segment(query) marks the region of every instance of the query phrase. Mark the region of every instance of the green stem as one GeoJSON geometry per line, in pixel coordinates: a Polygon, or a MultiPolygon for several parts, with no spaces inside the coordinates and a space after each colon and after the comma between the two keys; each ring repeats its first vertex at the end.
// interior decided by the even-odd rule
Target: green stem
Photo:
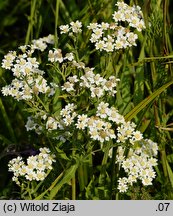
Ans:
{"type": "Polygon", "coordinates": [[[72,200],[76,200],[76,180],[75,175],[72,179],[71,184],[72,182],[72,200]]]}
{"type": "Polygon", "coordinates": [[[169,177],[168,176],[167,168],[166,163],[167,159],[166,158],[166,153],[164,148],[161,152],[161,157],[163,170],[165,178],[169,177]]]}
{"type": "Polygon", "coordinates": [[[80,191],[84,191],[83,190],[85,187],[85,169],[84,171],[85,168],[83,164],[81,164],[80,166],[79,164],[78,173],[78,177],[79,181],[80,191]]]}
{"type": "Polygon", "coordinates": [[[104,156],[103,157],[101,169],[99,179],[99,184],[101,185],[105,185],[106,170],[107,162],[109,154],[110,147],[110,143],[108,143],[105,149],[104,156]]]}
{"type": "Polygon", "coordinates": [[[168,12],[167,4],[167,0],[164,0],[163,3],[163,40],[164,48],[164,52],[166,55],[169,51],[168,49],[167,38],[167,10],[168,12]]]}
{"type": "MultiPolygon", "coordinates": [[[[73,176],[71,182],[72,186],[72,200],[76,200],[76,178],[74,173],[74,178],[73,176]]],[[[72,158],[75,157],[76,150],[75,149],[75,142],[77,135],[78,134],[74,134],[73,146],[72,153],[72,158]]]]}
{"type": "Polygon", "coordinates": [[[49,111],[48,107],[45,106],[45,105],[38,95],[35,95],[38,101],[44,108],[47,113],[49,113],[49,111]]]}
{"type": "Polygon", "coordinates": [[[117,148],[114,147],[112,150],[112,155],[111,170],[111,186],[110,190],[111,194],[111,199],[115,199],[116,195],[114,190],[115,184],[116,174],[115,169],[116,155],[117,148]]]}
{"type": "Polygon", "coordinates": [[[56,4],[55,19],[55,27],[54,31],[55,37],[55,48],[57,48],[58,44],[58,39],[57,28],[58,24],[59,12],[59,8],[60,0],[56,0],[56,4]]]}
{"type": "Polygon", "coordinates": [[[36,8],[36,4],[37,0],[33,0],[31,1],[30,16],[29,23],[27,32],[25,40],[25,44],[28,44],[31,38],[32,41],[33,37],[33,32],[34,20],[34,16],[36,8]]]}

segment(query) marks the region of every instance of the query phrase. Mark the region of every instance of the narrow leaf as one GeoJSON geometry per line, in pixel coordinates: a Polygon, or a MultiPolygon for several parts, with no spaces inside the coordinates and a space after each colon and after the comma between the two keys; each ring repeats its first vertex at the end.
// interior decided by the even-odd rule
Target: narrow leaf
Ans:
{"type": "Polygon", "coordinates": [[[64,184],[69,183],[69,181],[73,178],[78,167],[78,164],[76,164],[72,165],[69,169],[68,168],[64,174],[64,176],[60,182],[51,190],[49,198],[51,200],[55,197],[58,192],[64,184]]]}
{"type": "Polygon", "coordinates": [[[173,173],[171,168],[168,162],[166,160],[166,164],[168,173],[169,179],[171,183],[172,189],[173,187],[173,173]]]}
{"type": "Polygon", "coordinates": [[[125,117],[126,121],[130,121],[132,119],[142,110],[151,102],[160,94],[167,88],[171,85],[173,84],[173,80],[169,82],[164,85],[154,92],[149,96],[142,101],[128,113],[125,117]]]}

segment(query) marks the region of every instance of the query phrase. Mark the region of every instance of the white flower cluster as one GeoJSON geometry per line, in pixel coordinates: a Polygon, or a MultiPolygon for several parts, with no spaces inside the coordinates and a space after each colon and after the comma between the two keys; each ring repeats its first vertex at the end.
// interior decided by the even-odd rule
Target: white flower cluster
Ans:
{"type": "Polygon", "coordinates": [[[83,30],[81,30],[82,26],[82,23],[81,22],[77,20],[76,22],[71,21],[69,26],[68,24],[66,25],[61,25],[60,28],[60,34],[68,33],[71,34],[75,33],[79,33],[83,30]]]}
{"type": "MultiPolygon", "coordinates": [[[[124,119],[118,112],[114,107],[110,108],[108,103],[100,102],[97,107],[95,115],[89,116],[86,114],[78,114],[77,106],[72,103],[68,103],[60,112],[60,117],[51,116],[44,112],[36,114],[38,115],[28,117],[28,120],[25,126],[26,126],[27,131],[31,130],[35,130],[39,135],[43,129],[45,129],[50,132],[60,130],[66,131],[66,127],[68,127],[72,125],[78,129],[82,130],[87,129],[90,136],[93,140],[97,140],[102,143],[111,139],[115,139],[116,138],[114,130],[111,128],[112,126],[111,122],[116,122],[117,125],[121,122],[124,122],[124,119]],[[41,126],[38,122],[45,122],[41,126]],[[36,121],[40,118],[41,120],[36,121]]],[[[62,91],[66,91],[69,96],[73,93],[76,95],[81,93],[88,89],[90,93],[89,98],[103,98],[104,95],[109,95],[114,96],[116,93],[116,87],[119,80],[114,76],[110,76],[107,80],[99,74],[94,74],[94,68],[85,67],[85,64],[81,62],[79,64],[74,60],[69,60],[70,54],[68,53],[65,57],[61,56],[63,60],[68,60],[72,67],[77,67],[75,68],[79,70],[83,70],[84,75],[79,77],[75,75],[67,77],[68,81],[64,83],[61,87],[62,91]]],[[[61,139],[63,137],[58,135],[61,139]]]]}
{"type": "Polygon", "coordinates": [[[136,131],[135,129],[136,125],[132,122],[124,122],[124,123],[120,125],[117,129],[118,132],[117,137],[117,142],[120,143],[124,143],[128,140],[131,144],[133,144],[137,141],[141,140],[143,137],[142,133],[140,131],[136,131]]]}
{"type": "Polygon", "coordinates": [[[113,17],[114,23],[109,24],[109,23],[102,22],[101,24],[95,23],[91,23],[88,27],[88,29],[92,30],[90,41],[95,44],[95,46],[96,50],[100,50],[100,51],[104,50],[107,52],[112,52],[115,50],[117,50],[133,46],[136,46],[136,41],[138,37],[135,33],[131,31],[130,26],[138,31],[143,31],[141,30],[145,28],[145,24],[143,19],[143,15],[140,7],[139,6],[135,6],[131,7],[126,4],[123,2],[117,2],[116,6],[118,6],[118,11],[113,12],[113,17]],[[127,27],[122,27],[122,22],[124,22],[127,27]]]}
{"type": "Polygon", "coordinates": [[[47,44],[53,43],[53,37],[54,36],[50,35],[49,36],[35,40],[32,41],[34,42],[30,45],[23,46],[19,47],[22,52],[22,53],[17,55],[17,53],[13,51],[14,52],[10,51],[7,55],[5,55],[3,60],[2,61],[2,67],[6,69],[8,69],[12,71],[15,78],[12,80],[11,84],[6,86],[2,88],[2,92],[4,96],[8,96],[9,95],[13,97],[17,100],[31,100],[33,97],[33,95],[37,95],[40,93],[51,93],[52,91],[51,87],[47,85],[47,80],[43,77],[44,71],[40,70],[39,67],[39,63],[36,58],[31,56],[35,50],[39,50],[43,51],[47,48],[47,44]]]}
{"type": "Polygon", "coordinates": [[[48,173],[52,168],[52,163],[55,162],[55,155],[50,154],[50,150],[48,148],[44,147],[39,149],[40,153],[37,155],[33,156],[29,156],[27,159],[27,165],[23,160],[23,158],[19,156],[9,161],[8,165],[10,173],[11,172],[13,172],[14,176],[13,175],[12,180],[16,182],[16,184],[20,185],[19,177],[24,177],[26,180],[33,181],[33,180],[40,181],[44,180],[48,174],[48,173]]]}
{"type": "Polygon", "coordinates": [[[118,11],[115,11],[113,14],[113,18],[116,23],[121,22],[127,22],[129,25],[130,26],[138,30],[139,31],[143,31],[141,30],[145,28],[144,18],[143,20],[143,14],[140,7],[135,5],[132,6],[134,7],[131,7],[125,3],[121,1],[122,2],[117,2],[116,6],[118,7],[118,11]]]}
{"type": "Polygon", "coordinates": [[[88,118],[84,121],[81,121],[81,115],[80,117],[79,115],[77,125],[76,123],[77,128],[81,129],[81,124],[82,126],[84,125],[89,129],[89,133],[90,137],[94,140],[97,140],[102,143],[111,139],[115,139],[116,137],[114,130],[113,131],[111,123],[100,118],[95,116],[92,116],[88,118]]]}
{"type": "Polygon", "coordinates": [[[64,107],[60,112],[60,117],[58,118],[53,117],[55,116],[49,116],[51,115],[44,112],[37,113],[35,116],[29,116],[27,122],[25,126],[27,130],[27,131],[34,130],[39,134],[43,131],[43,128],[50,132],[52,131],[61,130],[65,130],[65,127],[70,126],[73,122],[74,124],[74,119],[77,115],[75,111],[74,111],[76,107],[73,103],[71,105],[70,103],[64,107]],[[38,123],[38,119],[40,119],[45,122],[42,125],[38,123]]]}
{"type": "MultiPolygon", "coordinates": [[[[152,180],[155,178],[156,174],[153,167],[157,165],[157,161],[156,157],[158,152],[158,144],[148,139],[144,139],[139,141],[138,141],[136,146],[133,146],[133,148],[130,148],[127,156],[125,156],[125,150],[126,149],[121,146],[118,147],[116,159],[116,163],[119,163],[120,165],[124,170],[128,176],[128,177],[119,178],[118,183],[118,190],[123,193],[127,191],[129,186],[132,186],[137,180],[141,180],[143,185],[145,185],[143,186],[152,185],[152,180]]],[[[112,150],[111,148],[110,152],[110,154],[112,150]]]]}
{"type": "Polygon", "coordinates": [[[84,71],[84,75],[82,76],[78,79],[76,75],[72,76],[69,77],[67,83],[66,81],[62,87],[62,90],[64,90],[68,92],[75,92],[75,84],[79,84],[80,87],[89,89],[91,93],[91,97],[93,98],[95,97],[100,98],[104,96],[106,94],[113,96],[116,94],[116,86],[119,79],[115,78],[115,76],[110,76],[108,80],[104,78],[99,74],[94,74],[93,70],[95,68],[83,67],[84,71]]]}
{"type": "MultiPolygon", "coordinates": [[[[41,119],[45,120],[45,129],[49,131],[49,132],[54,131],[67,131],[66,127],[72,126],[77,129],[82,130],[86,129],[86,133],[90,136],[92,140],[96,140],[102,143],[111,139],[116,139],[116,143],[130,143],[133,145],[138,141],[143,139],[143,135],[139,131],[135,130],[136,125],[132,122],[126,122],[123,116],[119,114],[118,110],[114,107],[109,107],[109,104],[102,101],[97,105],[97,107],[94,114],[92,115],[87,114],[87,111],[83,111],[86,112],[82,114],[78,114],[78,110],[77,106],[72,103],[67,104],[60,112],[60,116],[57,118],[52,116],[48,116],[43,113],[39,117],[39,115],[33,117],[29,117],[26,126],[27,130],[34,130],[39,134],[44,127],[36,123],[38,118],[41,117],[41,119]]],[[[58,137],[62,139],[64,134],[62,132],[62,136],[58,137]]],[[[65,141],[65,135],[63,140],[65,141]]],[[[67,134],[69,138],[69,133],[67,134]]],[[[55,135],[56,137],[56,132],[55,135]]]]}
{"type": "Polygon", "coordinates": [[[49,50],[48,59],[48,61],[53,62],[51,63],[56,62],[57,62],[61,63],[65,61],[65,60],[72,61],[74,60],[74,56],[73,53],[66,53],[65,57],[63,57],[62,52],[62,51],[63,50],[59,49],[54,48],[53,50],[49,50]]]}
{"type": "MultiPolygon", "coordinates": [[[[66,135],[69,137],[73,134],[65,133],[67,127],[73,126],[77,129],[84,130],[88,133],[92,140],[96,140],[102,143],[111,139],[115,139],[117,143],[129,143],[133,146],[137,141],[141,141],[143,138],[142,132],[135,130],[136,125],[132,122],[126,122],[123,116],[119,114],[118,110],[114,107],[109,107],[108,103],[104,102],[104,96],[107,95],[114,96],[116,93],[116,87],[119,80],[115,76],[111,76],[106,79],[99,74],[94,74],[94,68],[85,67],[85,64],[81,62],[77,63],[72,57],[71,59],[72,54],[68,53],[64,58],[61,54],[62,61],[68,60],[71,65],[69,66],[76,67],[79,71],[83,70],[84,75],[80,76],[75,75],[67,77],[67,81],[61,86],[62,91],[66,91],[66,97],[68,94],[70,99],[72,95],[78,96],[76,94],[80,94],[88,89],[90,93],[90,104],[92,104],[92,98],[96,98],[99,99],[99,103],[98,103],[94,113],[90,115],[84,110],[82,115],[78,108],[76,104],[70,102],[60,111],[60,115],[57,117],[43,112],[34,116],[29,117],[26,126],[27,131],[31,130],[35,130],[39,135],[43,129],[44,129],[50,132],[55,131],[61,131],[62,135],[55,133],[55,138],[60,139],[65,141],[66,135]],[[37,122],[44,122],[42,126],[37,122]],[[37,121],[40,117],[42,121],[37,121]]],[[[61,50],[54,50],[60,53],[61,53],[61,50]]],[[[52,55],[52,59],[55,59],[52,55]]]]}
{"type": "MultiPolygon", "coordinates": [[[[87,26],[92,32],[91,36],[90,41],[95,44],[96,51],[97,50],[101,51],[103,50],[107,52],[112,52],[115,50],[123,49],[128,47],[135,46],[136,46],[136,41],[138,37],[139,36],[133,32],[136,30],[140,32],[144,29],[145,29],[145,25],[143,17],[143,14],[140,7],[135,5],[133,6],[132,7],[121,1],[122,2],[117,2],[116,7],[117,5],[117,11],[115,11],[112,15],[113,19],[113,23],[102,22],[101,24],[100,24],[96,22],[95,23],[91,23],[87,26]]],[[[60,34],[64,34],[68,33],[69,35],[73,35],[73,33],[78,33],[82,31],[81,29],[82,27],[82,23],[77,20],[76,22],[72,22],[68,25],[61,25],[60,28],[60,34]]]]}

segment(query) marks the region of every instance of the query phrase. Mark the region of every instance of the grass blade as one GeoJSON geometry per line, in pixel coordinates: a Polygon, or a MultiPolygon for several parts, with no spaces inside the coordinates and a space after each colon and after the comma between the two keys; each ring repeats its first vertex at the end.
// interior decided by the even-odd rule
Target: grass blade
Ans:
{"type": "Polygon", "coordinates": [[[128,113],[125,117],[126,121],[130,121],[132,119],[142,110],[151,102],[160,94],[167,88],[171,85],[173,84],[173,80],[169,82],[164,85],[154,92],[149,96],[142,101],[128,113]]]}
{"type": "Polygon", "coordinates": [[[76,164],[72,165],[69,169],[68,168],[64,174],[64,176],[60,182],[51,190],[49,198],[51,200],[54,198],[62,186],[67,183],[73,178],[78,167],[78,164],[76,164]]]}

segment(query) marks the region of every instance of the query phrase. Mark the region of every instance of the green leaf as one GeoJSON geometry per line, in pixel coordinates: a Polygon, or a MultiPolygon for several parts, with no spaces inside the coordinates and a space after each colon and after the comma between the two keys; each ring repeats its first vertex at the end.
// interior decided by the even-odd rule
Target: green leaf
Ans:
{"type": "Polygon", "coordinates": [[[125,117],[126,121],[130,121],[132,119],[142,110],[151,102],[160,94],[167,88],[171,85],[173,84],[173,80],[169,82],[164,85],[154,92],[149,96],[142,101],[128,113],[125,117]]]}
{"type": "Polygon", "coordinates": [[[53,101],[53,112],[57,112],[58,111],[59,113],[62,108],[62,103],[60,97],[60,92],[61,94],[60,89],[56,89],[56,90],[53,101]]]}
{"type": "Polygon", "coordinates": [[[74,176],[79,165],[77,164],[72,165],[69,169],[68,169],[65,171],[64,176],[60,182],[51,190],[49,198],[50,200],[54,199],[54,198],[63,185],[70,182],[70,181],[74,176]]]}
{"type": "Polygon", "coordinates": [[[47,192],[52,190],[59,180],[60,178],[61,180],[61,176],[62,177],[64,173],[62,172],[53,182],[50,187],[40,194],[40,195],[35,198],[35,200],[39,200],[43,199],[44,195],[46,195],[47,192]]]}
{"type": "Polygon", "coordinates": [[[69,161],[69,159],[64,151],[62,150],[57,147],[55,147],[58,155],[58,158],[61,158],[69,161]]]}
{"type": "Polygon", "coordinates": [[[171,154],[167,156],[167,158],[168,162],[173,163],[173,154],[171,154]]]}
{"type": "Polygon", "coordinates": [[[171,168],[168,162],[166,160],[166,165],[168,173],[169,179],[171,183],[172,189],[173,187],[173,173],[171,168]]]}
{"type": "Polygon", "coordinates": [[[85,191],[85,193],[86,199],[91,200],[99,200],[99,196],[97,187],[95,185],[97,181],[97,179],[93,176],[89,183],[85,188],[86,193],[85,191]]]}

